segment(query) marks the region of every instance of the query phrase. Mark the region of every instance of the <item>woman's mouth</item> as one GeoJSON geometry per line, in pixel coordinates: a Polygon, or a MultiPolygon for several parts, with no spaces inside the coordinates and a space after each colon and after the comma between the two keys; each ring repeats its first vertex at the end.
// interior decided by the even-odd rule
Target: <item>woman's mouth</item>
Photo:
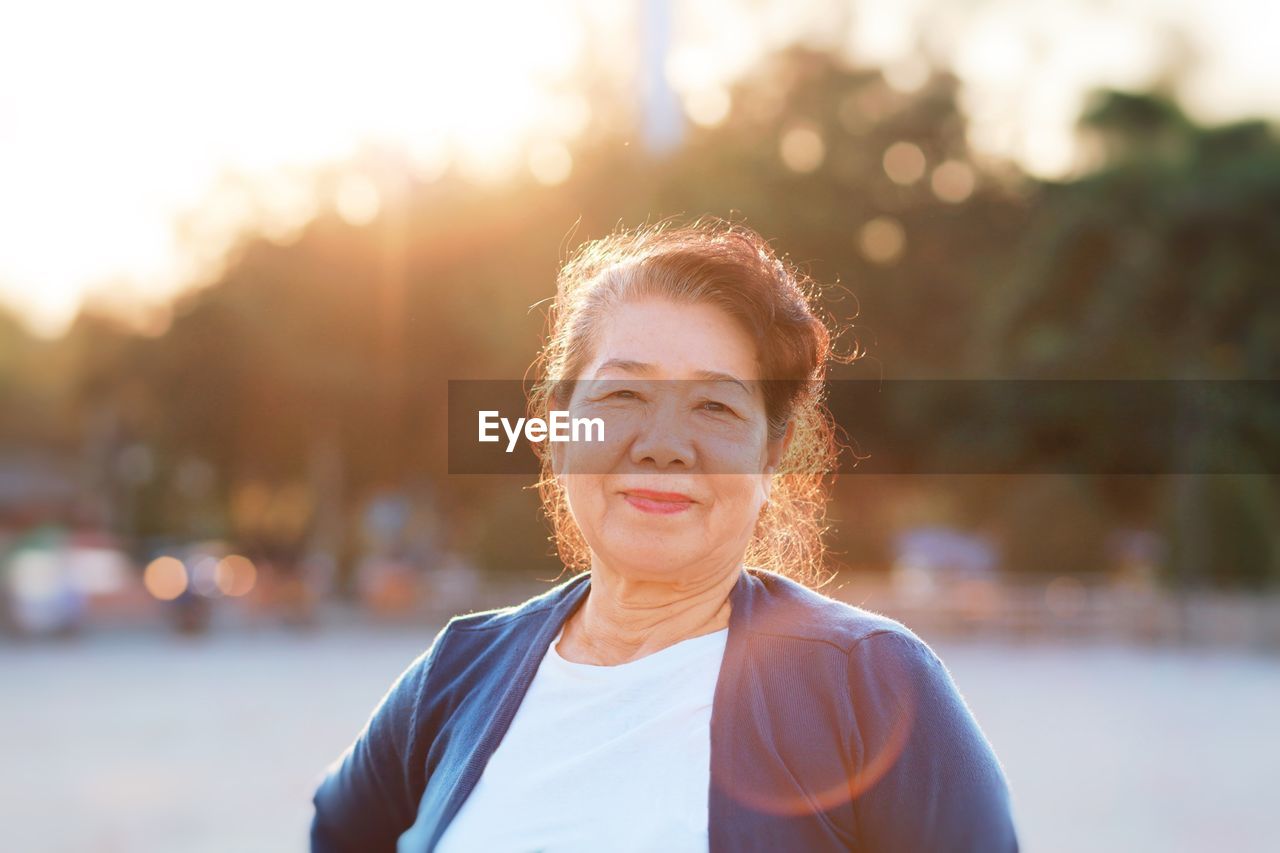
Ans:
{"type": "Polygon", "coordinates": [[[663,492],[641,489],[623,491],[623,498],[632,506],[640,511],[655,514],[675,514],[688,510],[694,502],[692,498],[681,493],[671,492],[663,492]]]}

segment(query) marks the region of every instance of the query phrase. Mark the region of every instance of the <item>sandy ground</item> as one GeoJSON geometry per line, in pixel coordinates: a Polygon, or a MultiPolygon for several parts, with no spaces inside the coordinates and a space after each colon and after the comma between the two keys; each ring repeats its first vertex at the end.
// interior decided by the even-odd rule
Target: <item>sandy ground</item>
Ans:
{"type": "MultiPolygon", "coordinates": [[[[221,631],[196,639],[179,639],[157,628],[41,643],[0,643],[0,756],[0,849],[17,851],[281,851],[305,849],[312,788],[325,764],[343,749],[393,678],[431,640],[431,629],[347,626],[304,634],[271,628],[248,633],[221,631]]],[[[942,641],[935,644],[1000,755],[1012,783],[1021,840],[1026,851],[1273,851],[1280,835],[1280,811],[1271,781],[1280,762],[1280,660],[1238,653],[1090,646],[1008,645],[942,641]]]]}

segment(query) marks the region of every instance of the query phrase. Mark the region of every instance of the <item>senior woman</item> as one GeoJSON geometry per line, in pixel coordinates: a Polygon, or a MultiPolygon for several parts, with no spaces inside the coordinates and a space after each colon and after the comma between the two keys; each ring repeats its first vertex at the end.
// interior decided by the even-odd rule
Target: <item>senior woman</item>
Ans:
{"type": "Polygon", "coordinates": [[[542,497],[571,579],[515,607],[455,617],[394,685],[316,791],[313,850],[488,851],[1012,851],[1017,847],[1002,768],[940,661],[919,638],[895,621],[828,599],[805,584],[821,570],[824,486],[836,458],[832,426],[821,401],[832,342],[805,281],[753,231],[736,224],[707,222],[621,233],[586,246],[561,272],[531,409],[544,415],[553,408],[605,421],[604,440],[542,445],[542,497]]]}

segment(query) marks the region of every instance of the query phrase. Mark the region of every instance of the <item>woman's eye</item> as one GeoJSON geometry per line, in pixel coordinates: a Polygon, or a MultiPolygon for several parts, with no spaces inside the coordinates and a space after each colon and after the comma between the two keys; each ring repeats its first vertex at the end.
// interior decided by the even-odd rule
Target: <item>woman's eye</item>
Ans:
{"type": "Polygon", "coordinates": [[[629,399],[638,399],[638,394],[632,390],[624,389],[619,389],[621,390],[614,391],[606,395],[606,399],[610,398],[629,399]]]}
{"type": "Polygon", "coordinates": [[[731,408],[721,402],[710,400],[706,400],[701,404],[704,409],[714,412],[721,413],[735,414],[731,408]]]}

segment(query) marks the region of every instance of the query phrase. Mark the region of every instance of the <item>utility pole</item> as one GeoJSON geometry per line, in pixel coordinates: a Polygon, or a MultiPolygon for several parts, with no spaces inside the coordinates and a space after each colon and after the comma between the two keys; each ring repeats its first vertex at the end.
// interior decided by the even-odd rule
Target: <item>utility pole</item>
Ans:
{"type": "Polygon", "coordinates": [[[679,147],[684,133],[684,118],[681,104],[667,77],[666,64],[670,52],[671,34],[671,0],[641,0],[641,15],[642,45],[640,77],[643,111],[643,136],[646,150],[653,155],[663,155],[679,147]]]}

